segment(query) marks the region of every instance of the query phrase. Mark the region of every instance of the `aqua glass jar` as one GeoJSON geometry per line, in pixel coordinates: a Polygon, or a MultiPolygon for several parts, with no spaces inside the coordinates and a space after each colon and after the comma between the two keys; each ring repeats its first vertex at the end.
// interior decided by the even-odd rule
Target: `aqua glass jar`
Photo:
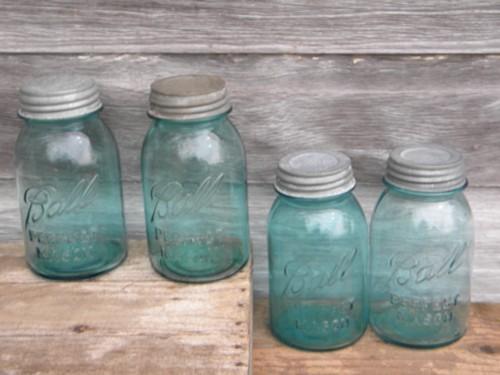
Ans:
{"type": "Polygon", "coordinates": [[[376,333],[384,340],[402,345],[420,347],[433,347],[448,344],[462,337],[466,331],[469,310],[472,251],[474,239],[473,221],[471,211],[463,192],[466,185],[463,157],[453,149],[431,144],[396,148],[390,155],[385,178],[386,188],[379,199],[371,221],[370,292],[370,323],[376,333]]]}
{"type": "Polygon", "coordinates": [[[110,270],[122,262],[126,256],[126,232],[124,220],[120,165],[118,152],[112,133],[99,119],[99,112],[102,107],[97,86],[93,80],[81,76],[61,74],[45,76],[28,81],[20,90],[21,107],[18,114],[26,122],[18,137],[15,149],[17,183],[27,262],[34,271],[46,277],[66,279],[88,277],[110,270]]]}
{"type": "Polygon", "coordinates": [[[187,282],[206,282],[228,277],[244,266],[249,256],[249,235],[245,152],[239,135],[228,116],[231,109],[224,80],[218,76],[204,75],[192,75],[166,78],[155,81],[151,87],[149,115],[152,119],[152,124],[145,138],[142,153],[142,177],[149,253],[153,267],[160,273],[170,279],[187,282]]]}
{"type": "Polygon", "coordinates": [[[350,159],[342,153],[305,151],[289,154],[279,161],[275,186],[278,195],[269,214],[268,233],[270,324],[274,335],[288,345],[309,350],[326,350],[339,348],[355,342],[365,331],[368,315],[365,293],[365,268],[368,252],[368,227],[362,210],[352,191],[355,185],[350,159]]]}

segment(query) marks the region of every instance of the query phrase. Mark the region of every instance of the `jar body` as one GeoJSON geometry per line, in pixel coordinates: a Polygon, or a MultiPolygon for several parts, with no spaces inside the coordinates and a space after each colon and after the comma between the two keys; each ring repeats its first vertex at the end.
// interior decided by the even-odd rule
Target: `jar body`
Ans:
{"type": "Polygon", "coordinates": [[[150,258],[153,266],[157,271],[170,279],[189,282],[205,282],[227,277],[239,270],[249,259],[249,238],[245,152],[238,133],[225,114],[202,121],[181,122],[155,119],[145,139],[142,154],[142,177],[146,219],[146,226],[150,258]]]}
{"type": "Polygon", "coordinates": [[[270,318],[272,331],[280,339],[289,345],[310,350],[327,350],[345,346],[353,342],[363,334],[367,324],[368,313],[365,298],[364,274],[368,248],[368,233],[366,221],[362,210],[353,194],[346,193],[336,198],[325,200],[292,198],[281,195],[276,199],[269,215],[268,230],[270,318]]]}
{"type": "Polygon", "coordinates": [[[455,341],[466,332],[470,300],[470,286],[472,253],[474,237],[472,214],[462,190],[446,193],[413,193],[389,186],[379,199],[371,221],[370,292],[370,322],[375,332],[385,340],[404,345],[422,347],[440,346],[455,341]]]}
{"type": "Polygon", "coordinates": [[[16,175],[27,262],[35,272],[50,278],[80,278],[92,276],[114,268],[126,257],[126,237],[119,157],[116,143],[110,130],[101,122],[98,113],[94,113],[78,118],[53,121],[27,120],[16,141],[16,175]]]}

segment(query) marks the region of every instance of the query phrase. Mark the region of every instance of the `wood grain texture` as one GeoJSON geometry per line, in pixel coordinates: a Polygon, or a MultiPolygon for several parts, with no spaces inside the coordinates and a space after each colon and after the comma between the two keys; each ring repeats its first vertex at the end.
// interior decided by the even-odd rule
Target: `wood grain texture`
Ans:
{"type": "Polygon", "coordinates": [[[466,153],[470,186],[500,186],[500,175],[497,167],[500,156],[500,84],[500,56],[255,56],[201,55],[165,56],[104,55],[48,56],[30,55],[0,56],[0,127],[0,178],[13,178],[12,158],[14,142],[22,121],[16,118],[17,88],[30,75],[65,70],[94,76],[102,88],[104,104],[103,118],[115,133],[120,147],[125,181],[139,181],[140,148],[149,123],[146,113],[149,84],[157,77],[194,72],[211,72],[221,74],[227,79],[234,106],[232,117],[241,134],[247,150],[250,183],[272,183],[277,160],[285,153],[300,148],[322,148],[343,150],[353,158],[356,176],[361,183],[378,183],[383,173],[387,151],[398,145],[416,142],[439,142],[452,145],[466,153]]]}
{"type": "MultiPolygon", "coordinates": [[[[478,302],[491,301],[500,302],[500,254],[497,249],[500,238],[500,200],[500,188],[470,188],[466,193],[472,207],[475,219],[476,238],[473,270],[472,299],[478,302]]],[[[257,296],[267,295],[268,282],[266,230],[268,212],[276,195],[271,185],[259,185],[251,184],[249,188],[249,200],[251,235],[253,246],[254,270],[254,288],[257,296]]],[[[14,185],[13,181],[2,181],[0,185],[0,235],[0,241],[16,240],[21,239],[20,222],[14,185]]],[[[143,239],[145,235],[142,194],[139,183],[126,183],[124,186],[126,215],[129,237],[143,239]]],[[[25,277],[20,278],[19,273],[26,274],[22,251],[17,249],[4,252],[0,260],[0,282],[12,282],[18,280],[32,281],[25,277]]],[[[139,256],[132,259],[136,263],[133,268],[129,268],[126,274],[119,272],[109,274],[108,278],[123,281],[122,277],[139,282],[148,280],[155,275],[149,271],[149,264],[142,262],[139,256]]],[[[368,186],[360,185],[355,190],[368,219],[371,214],[383,186],[368,186]]]]}
{"type": "Polygon", "coordinates": [[[141,1],[125,0],[70,2],[61,0],[45,1],[30,1],[3,0],[0,6],[2,25],[0,32],[0,52],[119,53],[323,53],[483,53],[500,52],[500,6],[495,0],[459,0],[455,1],[437,0],[403,1],[393,2],[384,0],[372,1],[340,0],[335,2],[298,0],[246,1],[223,0],[213,1],[173,0],[141,1]]]}
{"type": "Polygon", "coordinates": [[[66,282],[55,282],[38,277],[21,264],[22,244],[18,242],[0,244],[0,339],[0,374],[116,374],[249,374],[251,343],[252,296],[250,264],[232,278],[215,283],[195,285],[170,282],[155,273],[149,264],[144,241],[129,241],[130,255],[123,265],[109,273],[86,281],[66,282]]]}
{"type": "Polygon", "coordinates": [[[286,347],[273,337],[268,327],[267,299],[258,299],[255,305],[254,322],[255,323],[253,357],[254,375],[280,374],[293,375],[305,374],[312,375],[326,374],[330,375],[339,374],[345,375],[364,374],[405,375],[424,374],[443,375],[447,374],[460,375],[468,375],[472,374],[483,375],[500,373],[500,304],[476,304],[472,307],[469,330],[463,338],[454,344],[442,348],[430,350],[420,350],[410,349],[384,343],[369,329],[355,345],[332,352],[308,352],[286,347]]]}

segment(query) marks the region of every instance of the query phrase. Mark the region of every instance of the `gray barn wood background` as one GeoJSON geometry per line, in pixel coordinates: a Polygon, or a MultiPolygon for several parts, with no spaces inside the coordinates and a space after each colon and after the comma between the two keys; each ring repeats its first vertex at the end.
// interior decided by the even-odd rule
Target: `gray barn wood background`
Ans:
{"type": "Polygon", "coordinates": [[[500,237],[500,2],[492,0],[429,0],[409,1],[347,0],[261,0],[167,1],[107,0],[70,1],[0,0],[0,240],[21,239],[14,180],[13,147],[21,122],[16,116],[18,86],[28,76],[65,70],[93,76],[101,86],[105,105],[103,118],[115,133],[121,151],[126,195],[127,220],[131,237],[144,238],[144,225],[139,173],[139,152],[149,121],[145,114],[150,82],[158,77],[195,72],[209,72],[223,75],[227,80],[234,106],[232,117],[243,137],[248,155],[252,238],[254,243],[255,291],[261,294],[266,292],[267,282],[265,231],[267,213],[274,197],[272,186],[275,163],[280,156],[295,148],[332,148],[344,151],[352,157],[359,184],[356,192],[369,216],[382,187],[380,181],[388,151],[397,145],[414,142],[443,142],[462,150],[467,158],[470,183],[468,193],[476,218],[477,235],[473,282],[473,300],[478,301],[500,301],[500,254],[497,243],[500,237]]]}

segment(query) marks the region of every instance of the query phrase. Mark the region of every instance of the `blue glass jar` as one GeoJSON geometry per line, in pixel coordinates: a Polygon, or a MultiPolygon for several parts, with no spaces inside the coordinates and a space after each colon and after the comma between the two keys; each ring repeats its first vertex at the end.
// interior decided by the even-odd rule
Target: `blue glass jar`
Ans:
{"type": "Polygon", "coordinates": [[[102,106],[97,87],[93,80],[73,75],[55,75],[41,77],[27,82],[20,90],[21,108],[18,115],[26,121],[18,137],[15,150],[17,183],[26,252],[27,263],[36,272],[49,278],[80,278],[92,276],[115,268],[126,256],[126,231],[124,221],[121,176],[118,151],[112,134],[99,118],[99,112],[102,106]]]}
{"type": "Polygon", "coordinates": [[[150,109],[149,113],[153,121],[144,141],[142,153],[142,177],[145,207],[147,234],[150,258],[153,266],[158,272],[170,279],[188,282],[206,282],[228,277],[245,265],[249,256],[249,236],[245,152],[238,133],[228,117],[231,107],[228,99],[224,80],[217,76],[203,75],[192,75],[167,78],[156,81],[151,85],[150,109]]]}
{"type": "Polygon", "coordinates": [[[445,345],[462,337],[466,331],[469,310],[471,265],[474,236],[472,214],[463,192],[466,185],[463,157],[453,149],[431,144],[397,148],[390,154],[385,181],[386,187],[377,204],[371,221],[370,292],[370,323],[376,333],[386,341],[409,346],[430,347],[445,345]]]}
{"type": "Polygon", "coordinates": [[[338,348],[351,344],[361,336],[366,328],[368,316],[365,294],[365,267],[368,249],[368,228],[362,209],[352,192],[355,183],[349,158],[342,153],[306,151],[287,155],[279,161],[275,187],[278,195],[269,214],[268,227],[270,322],[273,334],[288,345],[309,350],[326,350],[338,348]]]}

